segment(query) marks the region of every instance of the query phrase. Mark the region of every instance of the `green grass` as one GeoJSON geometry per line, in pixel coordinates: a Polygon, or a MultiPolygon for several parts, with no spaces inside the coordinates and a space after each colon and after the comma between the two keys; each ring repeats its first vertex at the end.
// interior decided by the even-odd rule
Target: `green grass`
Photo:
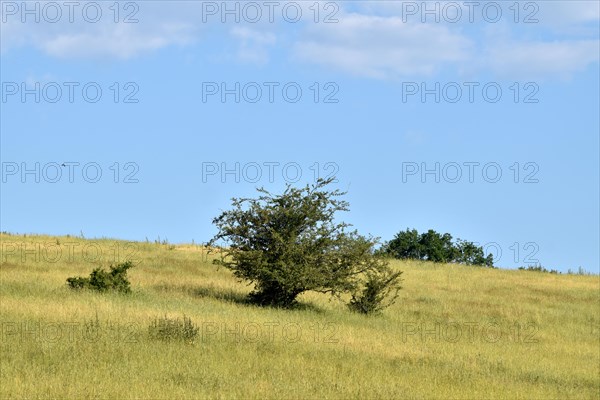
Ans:
{"type": "Polygon", "coordinates": [[[379,317],[367,317],[349,312],[344,303],[312,292],[301,296],[301,306],[293,310],[254,307],[244,301],[251,287],[236,281],[228,270],[217,269],[201,246],[124,242],[110,239],[86,240],[81,238],[1,234],[0,299],[0,399],[9,398],[286,398],[565,399],[600,399],[600,282],[598,276],[561,275],[413,262],[394,262],[393,266],[404,271],[404,283],[397,302],[379,317]],[[88,276],[94,267],[120,262],[133,255],[138,265],[128,273],[133,293],[126,295],[69,290],[65,281],[68,276],[88,276]],[[159,318],[182,318],[185,314],[200,330],[195,341],[157,340],[149,336],[149,326],[159,318]]]}

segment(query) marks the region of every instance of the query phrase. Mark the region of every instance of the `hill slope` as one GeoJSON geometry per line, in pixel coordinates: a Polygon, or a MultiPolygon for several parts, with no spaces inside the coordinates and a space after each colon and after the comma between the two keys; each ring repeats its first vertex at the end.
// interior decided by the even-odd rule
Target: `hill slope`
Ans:
{"type": "Polygon", "coordinates": [[[2,330],[0,357],[0,398],[385,398],[451,398],[600,399],[600,282],[598,276],[559,275],[413,262],[396,262],[392,265],[404,271],[403,289],[397,303],[378,317],[366,317],[349,312],[341,302],[311,293],[301,296],[302,307],[295,310],[262,309],[244,304],[244,297],[252,288],[237,282],[228,271],[216,268],[202,247],[60,237],[1,234],[0,319],[2,330]],[[80,292],[69,290],[64,281],[71,276],[87,276],[94,267],[120,262],[128,258],[138,261],[129,274],[134,293],[127,295],[80,292]],[[189,317],[200,328],[195,343],[157,341],[148,336],[150,321],[166,315],[174,318],[189,317]]]}

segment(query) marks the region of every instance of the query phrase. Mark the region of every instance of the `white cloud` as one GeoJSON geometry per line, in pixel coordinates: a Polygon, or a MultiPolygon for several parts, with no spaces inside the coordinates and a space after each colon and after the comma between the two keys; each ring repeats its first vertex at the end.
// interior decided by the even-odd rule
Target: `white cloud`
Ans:
{"type": "Polygon", "coordinates": [[[266,64],[269,60],[269,52],[268,47],[275,45],[276,41],[276,34],[269,32],[262,32],[245,27],[236,26],[230,30],[230,34],[239,41],[238,58],[242,61],[262,65],[266,64]]]}
{"type": "MultiPolygon", "coordinates": [[[[597,23],[600,18],[598,9],[600,3],[573,1],[574,2],[536,3],[540,7],[535,15],[539,24],[514,23],[512,13],[498,24],[485,23],[477,24],[421,23],[418,18],[404,22],[398,4],[370,4],[361,6],[363,13],[350,13],[341,15],[339,24],[321,24],[310,28],[297,41],[293,49],[295,57],[302,61],[323,66],[359,76],[380,79],[395,79],[403,77],[429,77],[442,73],[469,74],[471,78],[478,75],[492,75],[502,78],[520,79],[526,77],[530,79],[566,79],[598,62],[600,52],[597,23]],[[370,12],[380,15],[365,15],[370,12]]],[[[532,8],[522,10],[519,18],[523,19],[532,8]]]]}
{"type": "Polygon", "coordinates": [[[184,19],[180,13],[173,12],[172,8],[153,5],[144,5],[136,16],[138,23],[115,23],[109,6],[113,3],[102,3],[104,17],[96,23],[87,22],[76,12],[73,22],[68,21],[68,13],[63,10],[64,16],[56,23],[50,23],[42,18],[37,23],[32,17],[22,24],[19,14],[3,16],[7,21],[2,23],[1,45],[3,54],[22,46],[30,46],[38,49],[51,56],[61,58],[105,58],[128,59],[172,45],[185,44],[192,41],[197,33],[190,13],[184,19]]]}
{"type": "MultiPolygon", "coordinates": [[[[364,1],[352,2],[346,9],[352,7],[353,11],[363,14],[376,15],[388,17],[403,17],[409,22],[418,22],[423,18],[428,22],[434,22],[436,13],[442,23],[449,25],[457,25],[450,22],[456,17],[458,24],[471,25],[469,21],[470,15],[476,23],[485,23],[486,12],[494,15],[495,6],[484,12],[486,2],[470,2],[451,0],[425,0],[423,1],[364,1]],[[460,9],[460,19],[456,15],[456,8],[460,9]],[[434,14],[426,11],[437,10],[434,14]]],[[[513,22],[516,12],[519,21],[516,25],[525,25],[536,27],[542,26],[555,28],[586,23],[597,23],[600,18],[600,2],[588,0],[579,0],[545,1],[541,2],[521,0],[517,9],[514,1],[496,2],[501,12],[500,21],[513,22]],[[526,20],[537,19],[538,23],[522,24],[526,20]]]]}
{"type": "MultiPolygon", "coordinates": [[[[178,2],[176,6],[167,2],[141,2],[136,24],[113,23],[109,18],[95,24],[82,22],[53,24],[43,23],[22,24],[17,17],[2,25],[1,45],[3,55],[12,48],[26,46],[37,48],[49,56],[66,59],[80,58],[129,59],[174,45],[186,45],[207,37],[206,33],[211,28],[215,34],[207,47],[216,52],[229,52],[224,59],[261,65],[268,63],[276,50],[279,55],[289,51],[294,59],[304,63],[319,65],[356,76],[379,79],[428,78],[444,73],[459,75],[466,73],[516,77],[526,76],[536,78],[568,77],[598,62],[598,27],[600,3],[588,1],[537,2],[539,24],[515,24],[507,13],[507,19],[497,24],[473,24],[423,23],[416,17],[403,23],[401,4],[394,2],[363,2],[337,3],[341,8],[334,13],[339,23],[321,23],[326,14],[325,3],[321,3],[320,23],[313,23],[314,8],[312,3],[303,3],[303,23],[222,24],[217,16],[211,19],[212,24],[203,23],[200,2],[178,2]]],[[[507,3],[502,3],[504,11],[509,12],[507,3]]],[[[106,17],[112,17],[110,10],[106,9],[106,17]]]]}
{"type": "Polygon", "coordinates": [[[569,0],[571,1],[547,1],[539,4],[539,19],[541,24],[549,24],[556,27],[560,26],[580,24],[590,22],[597,23],[600,18],[600,2],[583,0],[585,1],[569,0]]]}
{"type": "Polygon", "coordinates": [[[349,14],[342,17],[338,24],[323,24],[313,27],[309,32],[308,37],[300,39],[294,47],[295,56],[302,60],[341,69],[356,75],[377,78],[392,79],[404,76],[431,75],[446,67],[458,67],[462,63],[467,62],[471,56],[471,42],[468,38],[441,25],[427,24],[413,24],[403,23],[400,17],[381,17],[356,14],[349,14]]]}
{"type": "Polygon", "coordinates": [[[47,38],[38,42],[38,46],[42,48],[47,54],[61,58],[94,57],[112,57],[120,59],[128,59],[144,53],[154,51],[172,44],[182,44],[189,40],[186,34],[186,28],[182,26],[179,30],[170,28],[158,27],[155,33],[140,32],[128,27],[120,27],[91,32],[60,34],[47,38]]]}
{"type": "Polygon", "coordinates": [[[574,74],[585,69],[590,65],[599,61],[600,41],[596,40],[563,40],[547,42],[525,42],[509,41],[497,43],[487,49],[486,65],[499,76],[510,76],[516,79],[522,78],[533,79],[545,79],[551,77],[569,78],[574,74]]]}

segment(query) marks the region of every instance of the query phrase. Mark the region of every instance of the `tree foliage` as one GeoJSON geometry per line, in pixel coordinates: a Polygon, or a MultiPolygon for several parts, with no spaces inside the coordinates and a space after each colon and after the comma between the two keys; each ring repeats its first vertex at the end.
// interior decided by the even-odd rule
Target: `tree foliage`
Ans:
{"type": "Polygon", "coordinates": [[[91,273],[89,277],[73,277],[67,278],[67,283],[71,289],[90,289],[102,292],[111,291],[115,291],[124,293],[128,293],[131,291],[129,282],[127,276],[127,270],[133,267],[133,265],[129,260],[123,263],[115,266],[111,265],[109,273],[100,267],[94,269],[91,273]]]}
{"type": "Polygon", "coordinates": [[[381,252],[398,259],[414,259],[445,263],[449,263],[454,262],[469,265],[480,265],[493,267],[493,258],[492,254],[485,255],[482,247],[476,245],[472,242],[458,239],[453,243],[452,236],[448,233],[441,234],[431,229],[424,233],[420,234],[415,229],[409,230],[407,227],[406,231],[402,231],[396,234],[394,238],[383,246],[381,252]]]}
{"type": "Polygon", "coordinates": [[[224,241],[229,245],[222,248],[226,256],[215,262],[233,271],[235,276],[256,285],[250,299],[259,304],[288,307],[294,304],[298,295],[309,290],[338,296],[344,293],[358,293],[374,277],[386,277],[384,288],[378,288],[378,294],[398,285],[400,272],[392,272],[384,258],[374,255],[375,239],[359,235],[356,231],[348,231],[349,224],[334,221],[334,217],[338,211],[348,211],[349,204],[340,198],[346,193],[338,190],[331,191],[326,188],[334,179],[320,179],[313,185],[295,189],[289,185],[281,195],[272,194],[263,188],[257,189],[260,195],[256,198],[232,198],[232,209],[224,212],[213,220],[219,231],[210,242],[211,247],[224,241]]]}

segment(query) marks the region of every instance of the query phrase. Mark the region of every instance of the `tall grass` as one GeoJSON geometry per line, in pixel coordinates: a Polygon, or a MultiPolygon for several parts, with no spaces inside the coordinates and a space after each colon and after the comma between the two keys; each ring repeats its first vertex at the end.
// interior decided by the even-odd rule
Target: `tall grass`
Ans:
{"type": "Polygon", "coordinates": [[[284,310],[254,307],[244,300],[251,287],[236,281],[229,271],[216,268],[202,246],[125,242],[111,239],[89,240],[77,237],[1,235],[0,269],[0,398],[309,398],[598,399],[600,391],[600,284],[598,276],[549,274],[413,262],[394,262],[394,267],[404,271],[399,300],[379,317],[367,317],[349,312],[344,303],[313,293],[302,294],[298,309],[284,310]],[[86,276],[93,268],[122,262],[132,257],[137,266],[128,272],[132,293],[126,294],[68,290],[65,279],[71,276],[86,276]],[[183,316],[198,329],[193,340],[156,340],[150,333],[158,321],[177,320],[183,316]]]}

